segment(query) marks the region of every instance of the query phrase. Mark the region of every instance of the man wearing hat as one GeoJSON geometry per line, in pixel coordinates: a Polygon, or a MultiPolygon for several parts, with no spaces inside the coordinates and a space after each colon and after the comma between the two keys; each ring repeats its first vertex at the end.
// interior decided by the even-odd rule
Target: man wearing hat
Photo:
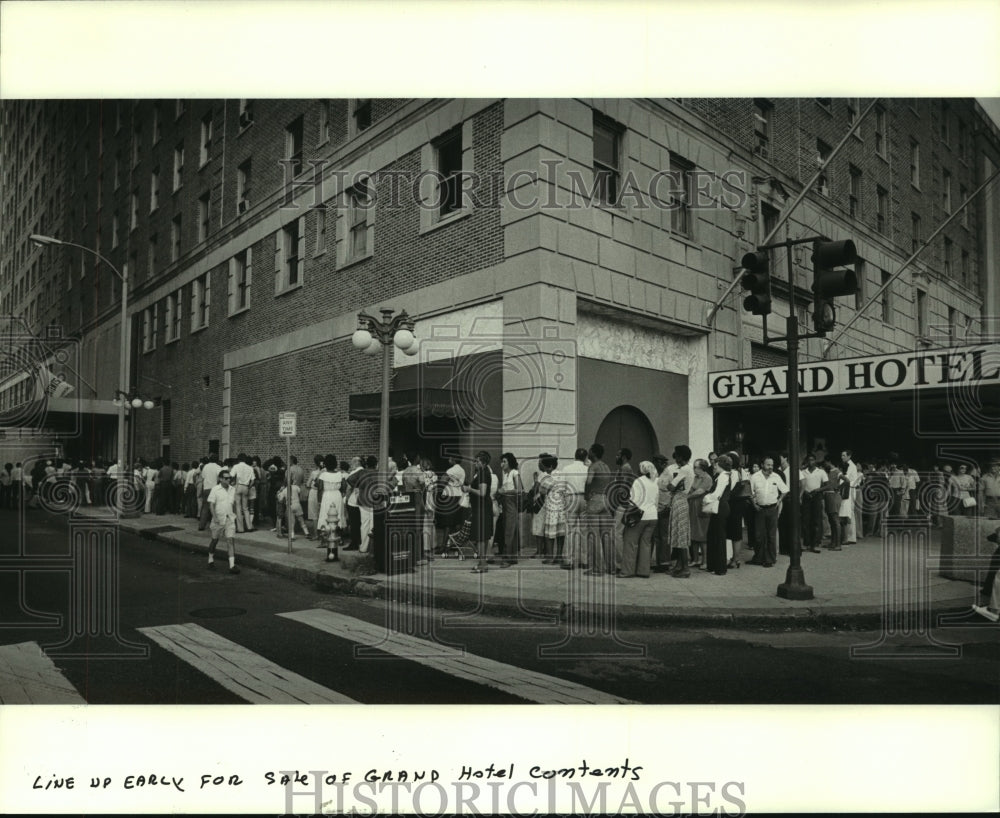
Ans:
{"type": "Polygon", "coordinates": [[[218,475],[218,484],[210,491],[206,504],[210,509],[211,518],[210,529],[212,538],[209,546],[208,565],[213,568],[216,546],[221,535],[226,537],[229,561],[229,572],[236,575],[240,572],[235,563],[236,554],[235,545],[235,525],[236,521],[235,504],[236,492],[231,483],[231,475],[228,468],[223,468],[218,475]]]}

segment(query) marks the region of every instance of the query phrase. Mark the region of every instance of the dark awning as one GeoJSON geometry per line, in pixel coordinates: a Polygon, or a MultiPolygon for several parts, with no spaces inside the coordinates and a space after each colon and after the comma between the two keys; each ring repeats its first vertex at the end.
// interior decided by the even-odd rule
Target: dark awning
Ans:
{"type": "MultiPolygon", "coordinates": [[[[459,416],[461,407],[468,406],[468,401],[464,394],[455,390],[423,387],[424,388],[399,389],[390,391],[389,410],[390,419],[424,416],[455,418],[459,416]]],[[[349,396],[349,418],[353,420],[379,421],[381,414],[381,392],[354,394],[349,396]]]]}

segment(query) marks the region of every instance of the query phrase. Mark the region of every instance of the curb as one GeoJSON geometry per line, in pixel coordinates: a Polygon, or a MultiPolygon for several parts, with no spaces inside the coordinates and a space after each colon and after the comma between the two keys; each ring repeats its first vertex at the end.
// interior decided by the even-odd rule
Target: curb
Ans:
{"type": "MultiPolygon", "coordinates": [[[[624,605],[617,607],[613,625],[637,629],[663,626],[702,627],[725,629],[771,631],[778,629],[831,631],[842,630],[876,630],[883,627],[884,619],[898,614],[885,611],[882,606],[842,606],[825,610],[809,608],[779,610],[757,608],[693,611],[689,608],[657,608],[624,605]]],[[[483,614],[554,625],[574,619],[588,623],[587,627],[593,631],[593,623],[605,619],[605,611],[586,606],[538,599],[513,600],[505,596],[487,596],[454,589],[438,590],[433,595],[434,606],[466,615],[483,614]]],[[[244,552],[240,554],[240,564],[311,586],[323,592],[336,593],[367,599],[409,602],[420,591],[405,584],[398,585],[369,576],[338,576],[316,568],[283,564],[264,557],[244,552]]],[[[161,542],[198,553],[207,553],[207,544],[194,543],[173,535],[187,530],[170,524],[151,528],[127,525],[124,529],[143,538],[161,542]]],[[[968,609],[968,600],[937,601],[931,613],[932,618],[941,613],[968,609]]]]}

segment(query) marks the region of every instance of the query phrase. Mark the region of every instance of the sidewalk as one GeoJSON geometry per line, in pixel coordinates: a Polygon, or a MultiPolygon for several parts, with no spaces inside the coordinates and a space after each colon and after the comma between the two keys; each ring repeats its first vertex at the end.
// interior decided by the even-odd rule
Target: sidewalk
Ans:
{"type": "MultiPolygon", "coordinates": [[[[374,598],[386,598],[471,612],[546,619],[573,614],[607,619],[613,607],[615,623],[646,626],[662,622],[717,625],[776,626],[880,627],[887,611],[908,612],[906,629],[922,629],[914,614],[926,615],[926,628],[933,626],[932,611],[967,609],[978,601],[976,584],[938,577],[937,562],[940,549],[940,530],[932,528],[923,572],[913,564],[887,566],[883,540],[869,537],[838,552],[803,553],[801,563],[807,584],[813,588],[814,600],[793,601],[777,597],[776,587],[785,581],[789,558],[783,555],[772,569],[745,564],[722,577],[694,568],[690,579],[676,579],[662,573],[646,578],[589,577],[579,570],[566,571],[528,557],[509,569],[493,564],[485,575],[472,573],[473,562],[438,557],[410,573],[391,576],[357,574],[364,566],[357,552],[341,552],[340,562],[325,563],[325,550],[298,534],[289,555],[287,540],[262,530],[236,535],[238,563],[329,590],[374,598]],[[895,579],[883,580],[889,572],[895,579]]],[[[210,537],[208,531],[198,531],[196,521],[177,515],[146,515],[121,521],[125,530],[206,555],[210,537]]],[[[81,508],[77,516],[97,516],[100,512],[81,508]]],[[[918,553],[909,544],[903,553],[918,553]]]]}

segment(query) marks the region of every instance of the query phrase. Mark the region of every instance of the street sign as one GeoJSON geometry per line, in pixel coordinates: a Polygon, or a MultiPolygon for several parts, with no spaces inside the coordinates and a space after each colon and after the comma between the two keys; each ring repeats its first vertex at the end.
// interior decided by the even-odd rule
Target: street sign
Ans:
{"type": "Polygon", "coordinates": [[[295,437],[297,425],[297,413],[293,411],[279,412],[279,435],[283,437],[295,437]]]}

